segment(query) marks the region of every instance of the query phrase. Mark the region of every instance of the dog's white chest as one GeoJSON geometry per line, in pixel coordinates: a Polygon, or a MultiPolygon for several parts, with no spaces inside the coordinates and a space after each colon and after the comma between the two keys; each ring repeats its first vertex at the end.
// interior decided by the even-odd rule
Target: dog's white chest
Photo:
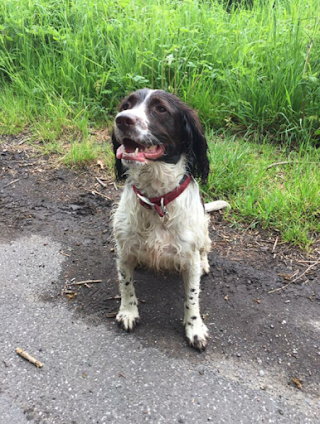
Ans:
{"type": "Polygon", "coordinates": [[[198,185],[194,181],[180,196],[167,205],[168,217],[162,218],[155,212],[142,206],[129,183],[125,188],[117,210],[114,216],[114,234],[117,244],[117,248],[123,257],[132,258],[132,261],[158,270],[163,269],[180,271],[193,259],[195,252],[206,248],[210,243],[208,235],[208,222],[200,199],[198,185]]]}
{"type": "Polygon", "coordinates": [[[126,219],[121,219],[120,215],[124,218],[119,208],[115,216],[115,236],[118,243],[121,247],[121,250],[125,250],[129,256],[133,256],[139,263],[151,268],[160,269],[169,269],[180,268],[180,264],[181,258],[179,252],[181,253],[181,238],[177,232],[167,226],[165,220],[156,215],[153,211],[143,210],[139,206],[137,215],[131,214],[126,216],[126,219]],[[121,228],[116,224],[122,221],[121,228]]]}

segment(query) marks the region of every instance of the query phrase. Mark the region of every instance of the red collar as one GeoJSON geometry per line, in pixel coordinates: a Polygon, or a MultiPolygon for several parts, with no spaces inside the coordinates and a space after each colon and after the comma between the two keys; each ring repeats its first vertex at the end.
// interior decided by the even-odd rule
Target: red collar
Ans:
{"type": "Polygon", "coordinates": [[[146,197],[137,189],[135,185],[132,186],[134,191],[138,198],[141,205],[148,209],[151,209],[159,214],[160,217],[164,217],[167,212],[165,206],[178,197],[188,186],[190,182],[191,178],[190,174],[186,174],[180,182],[178,186],[174,189],[168,193],[162,196],[151,198],[146,197]]]}

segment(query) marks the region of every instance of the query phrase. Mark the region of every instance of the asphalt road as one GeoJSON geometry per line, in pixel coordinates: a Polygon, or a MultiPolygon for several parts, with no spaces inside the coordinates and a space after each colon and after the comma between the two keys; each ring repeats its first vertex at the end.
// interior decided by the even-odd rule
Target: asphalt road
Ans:
{"type": "Polygon", "coordinates": [[[139,269],[135,275],[142,324],[130,335],[123,333],[107,315],[117,310],[119,303],[110,221],[112,208],[119,195],[111,183],[104,188],[97,183],[96,176],[103,172],[94,168],[77,171],[57,167],[56,163],[36,155],[18,137],[8,137],[0,152],[0,424],[105,424],[177,423],[252,424],[268,423],[287,424],[320,424],[320,269],[314,265],[318,263],[319,247],[311,257],[292,247],[279,242],[275,250],[275,236],[258,231],[240,231],[232,227],[218,214],[213,217],[210,225],[213,248],[210,257],[211,273],[202,279],[201,310],[205,317],[211,336],[206,352],[199,354],[185,345],[182,321],[184,295],[181,280],[175,275],[156,275],[139,269]],[[103,283],[75,289],[78,295],[69,299],[62,292],[67,281],[80,281],[90,279],[101,279],[103,283]],[[45,364],[39,369],[16,354],[18,346],[45,364]]]}
{"type": "Polygon", "coordinates": [[[69,259],[59,252],[63,247],[51,237],[38,235],[18,237],[11,241],[2,239],[0,247],[0,424],[48,423],[52,424],[157,423],[185,423],[246,424],[257,423],[297,424],[320,423],[319,397],[306,394],[302,391],[279,385],[274,374],[261,365],[261,370],[241,358],[228,359],[219,354],[207,356],[205,362],[198,353],[191,358],[177,355],[170,355],[156,346],[156,337],[154,347],[147,347],[133,334],[129,335],[116,331],[113,320],[94,324],[76,315],[66,300],[60,298],[53,302],[43,295],[50,290],[50,285],[61,276],[64,263],[69,259]],[[19,357],[14,350],[20,346],[45,364],[41,370],[19,357]]]}

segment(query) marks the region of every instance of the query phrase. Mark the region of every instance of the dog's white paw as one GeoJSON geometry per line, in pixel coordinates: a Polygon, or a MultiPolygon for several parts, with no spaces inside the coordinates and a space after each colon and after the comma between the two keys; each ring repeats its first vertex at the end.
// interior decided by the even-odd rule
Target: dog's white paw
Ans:
{"type": "Polygon", "coordinates": [[[200,317],[195,320],[189,319],[185,324],[186,336],[188,344],[192,347],[200,351],[204,351],[207,345],[207,340],[209,333],[208,329],[202,321],[200,317]]]}
{"type": "Polygon", "coordinates": [[[138,309],[137,307],[130,307],[132,308],[120,309],[120,310],[116,317],[116,320],[119,326],[124,330],[128,332],[132,331],[135,327],[139,324],[140,320],[138,309]]]}
{"type": "Polygon", "coordinates": [[[201,255],[201,276],[209,274],[210,270],[210,265],[208,259],[208,255],[206,253],[202,252],[201,255]]]}
{"type": "Polygon", "coordinates": [[[206,275],[208,275],[210,272],[210,266],[207,259],[203,260],[202,260],[201,264],[202,270],[201,276],[206,275]]]}

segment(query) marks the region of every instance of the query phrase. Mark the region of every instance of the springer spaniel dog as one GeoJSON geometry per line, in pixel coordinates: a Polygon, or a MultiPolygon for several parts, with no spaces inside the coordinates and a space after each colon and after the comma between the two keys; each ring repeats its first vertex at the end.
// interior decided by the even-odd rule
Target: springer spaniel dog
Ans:
{"type": "Polygon", "coordinates": [[[208,211],[229,207],[228,202],[218,201],[203,205],[196,177],[205,182],[209,173],[208,148],[197,113],[172,94],[159,90],[152,90],[144,88],[131,94],[122,101],[116,116],[112,138],[116,160],[116,170],[118,179],[127,179],[119,205],[114,215],[113,227],[116,244],[117,265],[121,297],[121,304],[116,320],[123,329],[129,332],[139,323],[138,301],[134,289],[134,268],[139,265],[159,270],[176,270],[182,274],[185,289],[184,322],[187,340],[190,345],[200,351],[204,350],[207,344],[208,330],[201,317],[199,306],[200,280],[202,274],[209,272],[208,254],[211,242],[208,231],[208,211]]]}

